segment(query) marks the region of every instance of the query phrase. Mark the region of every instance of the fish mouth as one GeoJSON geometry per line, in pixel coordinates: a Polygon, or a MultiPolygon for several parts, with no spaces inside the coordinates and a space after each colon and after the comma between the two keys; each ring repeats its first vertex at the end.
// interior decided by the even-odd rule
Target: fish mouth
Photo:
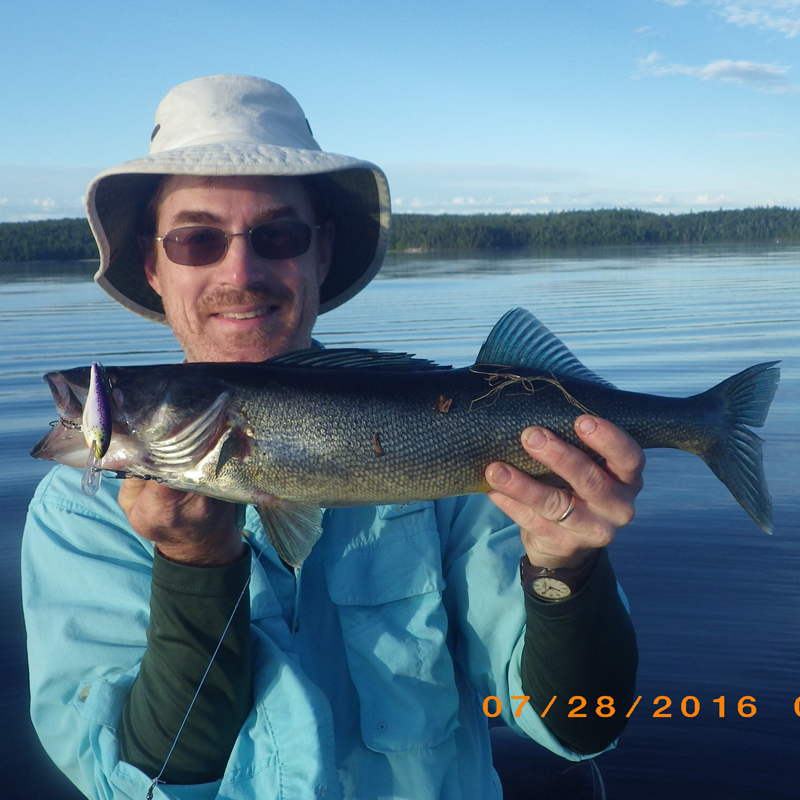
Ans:
{"type": "Polygon", "coordinates": [[[86,446],[80,427],[71,425],[62,420],[53,423],[51,429],[34,447],[30,453],[32,457],[43,460],[57,461],[71,466],[82,467],[86,461],[86,446]]]}
{"type": "Polygon", "coordinates": [[[52,426],[51,430],[31,449],[31,456],[38,459],[55,460],[75,466],[81,466],[80,460],[85,461],[85,443],[81,428],[84,401],[88,392],[88,387],[71,382],[62,372],[47,373],[44,377],[51,391],[59,418],[52,426]]]}

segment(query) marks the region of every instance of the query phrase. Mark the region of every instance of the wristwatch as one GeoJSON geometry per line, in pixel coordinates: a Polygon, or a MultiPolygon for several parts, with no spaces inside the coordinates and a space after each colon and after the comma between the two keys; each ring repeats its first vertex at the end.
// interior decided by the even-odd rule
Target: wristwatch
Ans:
{"type": "Polygon", "coordinates": [[[581,567],[573,569],[562,568],[550,569],[532,565],[526,554],[520,561],[520,577],[524,592],[536,600],[553,603],[565,600],[573,596],[583,586],[590,576],[599,555],[599,549],[581,567]]]}

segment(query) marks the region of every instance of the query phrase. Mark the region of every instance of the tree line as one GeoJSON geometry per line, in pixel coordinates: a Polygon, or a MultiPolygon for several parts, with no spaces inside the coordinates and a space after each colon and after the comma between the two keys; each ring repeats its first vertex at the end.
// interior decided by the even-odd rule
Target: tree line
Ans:
{"type": "Polygon", "coordinates": [[[87,219],[62,219],[30,222],[0,223],[0,262],[57,261],[91,259],[100,258],[87,219]]]}
{"type": "Polygon", "coordinates": [[[441,215],[403,214],[393,216],[390,245],[395,250],[435,250],[469,248],[504,248],[579,245],[665,244],[783,240],[800,238],[800,210],[772,207],[669,215],[622,209],[559,212],[527,215],[506,214],[458,215],[441,215]]]}
{"type": "MultiPolygon", "coordinates": [[[[444,215],[398,214],[393,217],[389,248],[398,251],[428,251],[466,249],[491,249],[578,245],[664,244],[784,240],[800,238],[800,210],[775,207],[669,215],[622,209],[553,212],[542,214],[514,214],[444,215]]],[[[21,262],[96,259],[99,255],[86,219],[63,219],[31,222],[0,223],[0,262],[21,262]]]]}

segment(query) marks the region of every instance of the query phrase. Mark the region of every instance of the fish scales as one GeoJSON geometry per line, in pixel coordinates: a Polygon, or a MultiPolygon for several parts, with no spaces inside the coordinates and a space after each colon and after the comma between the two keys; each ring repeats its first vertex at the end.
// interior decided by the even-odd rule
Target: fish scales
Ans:
{"type": "Polygon", "coordinates": [[[257,389],[239,390],[232,401],[247,426],[256,433],[254,464],[247,459],[229,461],[218,477],[232,488],[257,481],[272,494],[299,502],[318,502],[325,507],[398,503],[487,491],[483,469],[493,461],[505,461],[536,477],[548,476],[550,471],[530,458],[520,444],[520,431],[533,424],[547,427],[566,440],[588,451],[574,433],[573,422],[583,411],[567,399],[569,395],[595,414],[622,426],[647,447],[680,446],[687,449],[702,436],[702,426],[688,426],[684,420],[691,415],[677,411],[687,405],[681,400],[608,390],[583,381],[561,379],[560,387],[546,382],[530,390],[512,385],[487,398],[492,389],[486,377],[466,370],[438,373],[414,373],[387,376],[379,373],[341,376],[324,371],[293,373],[277,376],[257,389]],[[436,400],[443,395],[453,401],[447,413],[436,411],[436,400]],[[373,437],[379,435],[383,455],[375,454],[373,437]],[[326,388],[316,391],[311,387],[318,383],[326,388]]]}

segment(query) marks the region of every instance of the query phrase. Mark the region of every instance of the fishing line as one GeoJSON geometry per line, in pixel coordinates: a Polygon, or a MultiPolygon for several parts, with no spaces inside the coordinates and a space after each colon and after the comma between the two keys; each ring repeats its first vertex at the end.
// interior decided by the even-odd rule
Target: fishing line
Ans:
{"type": "Polygon", "coordinates": [[[250,573],[239,595],[229,618],[226,624],[193,697],[185,714],[159,773],[153,780],[145,796],[146,800],[153,800],[153,792],[157,785],[165,782],[161,778],[176,747],[191,712],[225,638],[238,608],[249,587],[257,565],[260,561],[263,554],[263,549],[258,549],[252,541],[248,531],[242,530],[244,536],[252,550],[258,550],[258,556],[252,563],[250,573]]]}
{"type": "MultiPolygon", "coordinates": [[[[520,385],[526,391],[518,394],[526,393],[535,394],[534,382],[542,382],[554,386],[560,390],[567,401],[584,413],[594,415],[594,413],[570,394],[552,372],[550,377],[540,375],[527,377],[514,374],[509,372],[487,371],[481,370],[475,365],[469,369],[475,374],[487,376],[487,381],[492,388],[485,394],[471,401],[469,411],[494,405],[505,388],[514,385],[520,385]],[[482,406],[475,406],[478,402],[491,400],[482,406]]],[[[497,369],[509,369],[504,366],[497,369]]],[[[480,365],[484,366],[496,366],[494,365],[480,365]]]]}

